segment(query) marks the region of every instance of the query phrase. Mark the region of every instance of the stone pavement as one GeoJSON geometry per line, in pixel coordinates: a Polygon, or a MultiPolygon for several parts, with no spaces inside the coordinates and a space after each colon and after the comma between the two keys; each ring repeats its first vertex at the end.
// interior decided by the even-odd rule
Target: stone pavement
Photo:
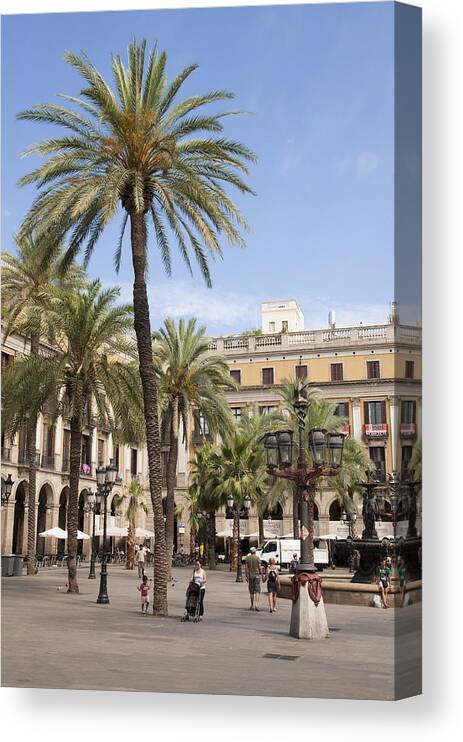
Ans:
{"type": "Polygon", "coordinates": [[[280,599],[277,613],[271,615],[263,592],[260,613],[250,612],[246,583],[237,584],[229,571],[208,572],[205,619],[199,624],[181,622],[189,573],[187,569],[174,569],[175,586],[169,589],[169,617],[164,619],[140,614],[137,573],[125,571],[122,566],[110,565],[108,582],[111,604],[106,606],[96,604],[99,581],[88,581],[86,566],[79,570],[80,595],[69,595],[57,589],[66,582],[65,570],[59,569],[42,570],[37,577],[2,578],[2,686],[26,687],[261,695],[367,699],[391,699],[420,692],[415,666],[420,650],[420,604],[399,611],[335,605],[326,605],[331,638],[316,642],[298,640],[288,636],[291,602],[280,599]],[[400,687],[394,677],[394,657],[398,663],[400,687]],[[394,637],[394,615],[398,620],[394,637]]]}

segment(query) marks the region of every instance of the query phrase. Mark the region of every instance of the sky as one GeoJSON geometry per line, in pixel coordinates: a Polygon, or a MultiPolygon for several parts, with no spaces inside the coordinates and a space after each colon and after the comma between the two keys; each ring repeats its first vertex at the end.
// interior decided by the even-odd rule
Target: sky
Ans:
{"type": "MultiPolygon", "coordinates": [[[[338,326],[386,322],[394,288],[394,152],[393,121],[394,111],[393,3],[250,7],[5,16],[2,20],[2,249],[12,250],[14,233],[34,198],[35,186],[17,189],[17,179],[37,165],[38,157],[20,158],[21,153],[29,145],[59,130],[40,124],[15,120],[18,112],[40,102],[59,102],[58,93],[78,95],[83,86],[77,72],[63,61],[64,50],[83,51],[109,80],[111,52],[124,54],[131,37],[157,43],[168,55],[169,78],[194,61],[200,66],[183,87],[184,95],[226,88],[236,95],[232,105],[253,114],[226,119],[225,135],[245,142],[259,156],[248,180],[256,196],[232,194],[250,225],[245,249],[224,247],[224,259],[211,264],[213,288],[208,290],[197,269],[192,279],[180,259],[174,258],[172,278],[166,278],[154,243],[150,245],[149,296],[153,326],[158,326],[164,317],[197,317],[211,335],[238,332],[260,325],[260,302],[296,298],[304,312],[306,329],[326,327],[328,311],[334,307],[338,326]]],[[[132,272],[129,238],[125,240],[122,266],[118,276],[114,273],[113,255],[121,220],[120,214],[97,244],[88,271],[107,285],[120,285],[122,298],[131,302],[132,272]]]]}

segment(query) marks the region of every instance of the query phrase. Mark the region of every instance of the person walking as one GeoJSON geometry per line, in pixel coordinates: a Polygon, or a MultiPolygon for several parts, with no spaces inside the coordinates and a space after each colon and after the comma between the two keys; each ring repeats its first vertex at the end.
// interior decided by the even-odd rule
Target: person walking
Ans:
{"type": "Polygon", "coordinates": [[[140,545],[136,554],[136,558],[138,570],[138,577],[141,578],[144,576],[145,558],[145,551],[144,546],[140,545]]]}
{"type": "Polygon", "coordinates": [[[148,576],[144,575],[140,584],[137,589],[140,593],[141,597],[141,612],[147,614],[150,602],[149,597],[150,581],[148,581],[148,576]]]}
{"type": "Polygon", "coordinates": [[[399,607],[403,607],[404,603],[407,581],[407,567],[405,562],[403,558],[399,557],[397,565],[397,571],[399,580],[400,594],[400,602],[399,607]]]}
{"type": "Polygon", "coordinates": [[[276,611],[277,595],[280,586],[279,573],[279,569],[276,565],[275,559],[271,556],[264,576],[264,580],[267,584],[267,592],[269,608],[271,613],[276,611]]]}
{"type": "Polygon", "coordinates": [[[198,559],[194,564],[193,575],[193,580],[200,588],[200,612],[199,610],[200,621],[204,613],[204,601],[206,585],[207,578],[207,574],[203,568],[201,563],[198,559]]]}
{"type": "Polygon", "coordinates": [[[292,559],[290,563],[289,569],[289,573],[292,574],[296,574],[297,570],[297,566],[299,563],[299,558],[297,552],[293,552],[292,559]]]}
{"type": "Polygon", "coordinates": [[[380,591],[381,598],[382,604],[385,609],[389,608],[388,599],[388,595],[391,585],[390,578],[391,570],[387,563],[387,559],[384,557],[381,561],[377,571],[378,586],[380,591]]]}
{"type": "Polygon", "coordinates": [[[250,610],[259,611],[259,607],[261,588],[261,565],[259,557],[257,556],[255,547],[251,547],[250,552],[246,558],[245,563],[245,574],[250,596],[250,610]]]}

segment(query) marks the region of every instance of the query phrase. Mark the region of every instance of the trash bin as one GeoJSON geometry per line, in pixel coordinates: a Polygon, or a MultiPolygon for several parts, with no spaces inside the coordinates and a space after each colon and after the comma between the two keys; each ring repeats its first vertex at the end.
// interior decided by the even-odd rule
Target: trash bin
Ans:
{"type": "Polygon", "coordinates": [[[23,572],[24,557],[21,555],[15,555],[14,557],[13,576],[22,576],[23,572]]]}
{"type": "Polygon", "coordinates": [[[2,561],[1,559],[2,568],[1,573],[3,577],[12,576],[14,568],[14,555],[2,555],[2,561]]]}

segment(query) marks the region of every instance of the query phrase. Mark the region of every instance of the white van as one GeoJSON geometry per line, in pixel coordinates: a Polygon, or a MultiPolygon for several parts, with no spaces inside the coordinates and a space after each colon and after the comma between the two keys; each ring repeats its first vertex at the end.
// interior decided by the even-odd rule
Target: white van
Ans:
{"type": "MultiPolygon", "coordinates": [[[[286,538],[282,539],[275,538],[266,541],[261,548],[257,550],[256,554],[260,559],[263,566],[267,566],[269,560],[272,556],[279,567],[289,567],[295,552],[300,557],[300,539],[290,539],[286,538]]],[[[314,563],[317,568],[322,568],[328,565],[329,561],[328,545],[325,539],[314,539],[314,563]]]]}

